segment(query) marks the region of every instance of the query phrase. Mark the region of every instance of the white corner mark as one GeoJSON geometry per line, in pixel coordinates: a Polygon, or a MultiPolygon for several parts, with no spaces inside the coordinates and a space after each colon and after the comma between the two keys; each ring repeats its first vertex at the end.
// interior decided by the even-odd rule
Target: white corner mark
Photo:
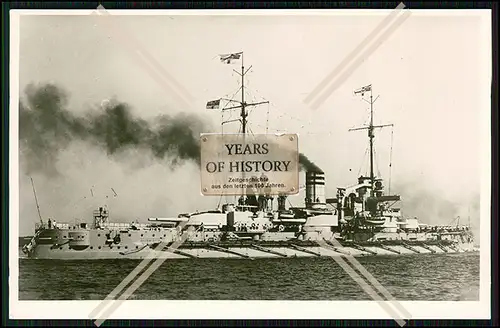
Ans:
{"type": "Polygon", "coordinates": [[[319,84],[304,100],[305,104],[310,104],[311,109],[317,109],[335,90],[339,88],[342,83],[346,81],[349,76],[371,55],[384,43],[411,14],[410,10],[405,10],[403,14],[399,15],[405,7],[404,3],[400,3],[371,33],[350,53],[346,57],[335,69],[322,80],[319,84]],[[336,81],[320,94],[321,90],[324,89],[333,79],[337,79],[336,81]],[[385,30],[380,36],[376,36],[385,28],[385,30]],[[346,68],[347,69],[339,76],[340,72],[346,68]],[[367,49],[366,46],[372,41],[372,43],[367,49]],[[361,54],[355,61],[354,59],[361,53],[361,54]],[[313,101],[314,97],[317,100],[313,101]],[[365,52],[362,50],[366,48],[365,52]]]}
{"type": "Polygon", "coordinates": [[[135,59],[137,64],[142,68],[163,88],[173,92],[182,105],[187,107],[191,106],[194,98],[172,75],[168,73],[165,69],[145,48],[132,34],[124,33],[122,27],[116,26],[111,18],[112,16],[102,5],[98,5],[97,11],[93,11],[90,15],[98,15],[101,17],[105,16],[110,19],[103,19],[99,21],[121,41],[121,45],[125,47],[129,50],[129,54],[135,59]]]}
{"type": "MultiPolygon", "coordinates": [[[[168,244],[162,241],[157,247],[150,251],[147,257],[115,288],[89,315],[90,320],[91,319],[99,318],[93,322],[98,327],[112,315],[123,303],[127,299],[160,267],[167,258],[168,257],[159,258],[158,255],[168,244]],[[115,297],[155,258],[156,258],[155,262],[132,283],[122,295],[115,301],[115,297]],[[103,312],[106,307],[108,309],[103,312]]],[[[189,227],[188,230],[183,233],[180,239],[174,242],[168,249],[169,252],[173,252],[192,235],[195,231],[194,227],[189,227]]],[[[180,233],[182,230],[189,222],[189,220],[178,225],[180,233]]]]}
{"type": "MultiPolygon", "coordinates": [[[[390,303],[385,302],[375,290],[364,280],[360,277],[358,273],[351,268],[341,257],[331,256],[340,267],[369,295],[373,299],[401,326],[406,325],[406,321],[402,319],[411,319],[412,317],[408,310],[403,307],[373,276],[351,255],[342,255],[375,287],[390,303]],[[399,312],[398,314],[391,306],[395,307],[399,312]]],[[[318,243],[321,247],[335,251],[335,250],[324,241],[318,241],[318,243]]],[[[335,247],[343,247],[334,237],[331,240],[335,247]]]]}

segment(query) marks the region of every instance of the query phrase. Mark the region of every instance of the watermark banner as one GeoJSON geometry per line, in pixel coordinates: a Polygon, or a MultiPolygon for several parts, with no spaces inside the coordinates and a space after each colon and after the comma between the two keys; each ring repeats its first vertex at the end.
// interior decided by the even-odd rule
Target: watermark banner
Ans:
{"type": "Polygon", "coordinates": [[[298,136],[294,134],[260,134],[256,135],[232,134],[201,134],[201,186],[203,195],[286,195],[297,194],[299,189],[299,165],[298,136]]]}

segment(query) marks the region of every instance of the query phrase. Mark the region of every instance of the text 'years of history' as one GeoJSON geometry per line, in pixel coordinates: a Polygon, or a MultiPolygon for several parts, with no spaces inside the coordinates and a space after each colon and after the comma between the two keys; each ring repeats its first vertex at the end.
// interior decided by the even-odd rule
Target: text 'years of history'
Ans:
{"type": "Polygon", "coordinates": [[[201,166],[202,190],[204,195],[254,194],[264,192],[268,194],[294,193],[298,188],[298,145],[297,134],[277,135],[268,134],[262,135],[222,135],[208,134],[202,135],[201,152],[201,166]]]}

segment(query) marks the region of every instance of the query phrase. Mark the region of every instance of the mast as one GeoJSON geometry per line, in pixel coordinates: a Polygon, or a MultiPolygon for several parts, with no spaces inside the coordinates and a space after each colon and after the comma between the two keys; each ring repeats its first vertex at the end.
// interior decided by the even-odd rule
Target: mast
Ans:
{"type": "MultiPolygon", "coordinates": [[[[242,86],[241,98],[242,96],[241,104],[241,112],[240,117],[241,115],[242,133],[245,134],[246,132],[246,122],[247,114],[245,108],[245,99],[244,94],[245,96],[244,89],[244,79],[245,73],[244,68],[243,53],[242,56],[242,63],[241,70],[242,86]]],[[[250,66],[249,70],[251,68],[250,66]]]]}
{"type": "Polygon", "coordinates": [[[228,55],[221,55],[222,58],[228,57],[230,59],[238,59],[241,55],[241,72],[233,69],[241,78],[241,101],[230,99],[220,98],[229,102],[238,103],[238,105],[223,108],[222,111],[234,109],[241,109],[240,114],[240,119],[221,122],[224,124],[236,121],[240,121],[242,129],[241,128],[242,134],[247,134],[248,114],[246,108],[251,106],[255,106],[269,103],[269,101],[265,101],[253,103],[247,103],[245,100],[245,77],[248,72],[252,67],[252,65],[245,70],[244,61],[244,52],[228,55]]]}
{"type": "Polygon", "coordinates": [[[362,98],[366,92],[370,93],[369,101],[363,98],[370,106],[370,122],[368,126],[361,127],[357,128],[349,129],[349,131],[364,130],[364,129],[368,130],[369,143],[370,153],[370,181],[371,189],[370,194],[373,198],[374,194],[374,186],[375,182],[374,167],[374,128],[381,128],[391,126],[394,124],[374,125],[374,110],[373,105],[379,97],[378,95],[374,100],[373,98],[372,84],[370,84],[354,91],[355,95],[361,94],[362,98]]]}
{"type": "Polygon", "coordinates": [[[31,182],[33,191],[34,192],[34,196],[37,208],[37,210],[39,217],[40,223],[43,224],[43,221],[41,216],[40,209],[38,201],[34,184],[32,177],[30,177],[31,182]]]}
{"type": "MultiPolygon", "coordinates": [[[[266,101],[251,103],[247,103],[245,100],[245,77],[246,75],[252,67],[252,65],[245,70],[244,61],[244,52],[240,52],[236,53],[221,55],[219,55],[222,63],[231,64],[233,60],[237,60],[241,59],[241,72],[234,69],[232,70],[235,72],[241,77],[241,102],[233,99],[220,98],[219,100],[207,103],[207,109],[210,104],[216,102],[218,108],[220,100],[224,100],[230,103],[236,103],[236,105],[228,107],[223,107],[221,111],[236,109],[240,109],[240,119],[225,121],[221,124],[226,124],[231,122],[240,121],[241,125],[241,132],[244,137],[247,133],[248,115],[247,111],[247,107],[270,103],[266,101]]],[[[242,199],[245,200],[245,195],[241,195],[242,199]]]]}
{"type": "Polygon", "coordinates": [[[372,195],[373,197],[374,183],[374,166],[373,159],[374,161],[373,144],[374,135],[373,132],[373,106],[374,102],[373,99],[373,95],[371,85],[370,86],[370,123],[368,131],[369,140],[370,144],[370,176],[372,195]]]}

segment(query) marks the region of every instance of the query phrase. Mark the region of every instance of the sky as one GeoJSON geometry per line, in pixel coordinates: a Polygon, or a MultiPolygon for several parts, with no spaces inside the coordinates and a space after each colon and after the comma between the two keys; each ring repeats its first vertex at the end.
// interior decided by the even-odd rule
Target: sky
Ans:
{"type": "MultiPolygon", "coordinates": [[[[369,105],[352,91],[370,83],[377,98],[374,108],[375,124],[393,123],[395,127],[378,130],[376,136],[377,169],[393,192],[402,193],[404,215],[417,216],[426,223],[447,223],[457,216],[467,217],[472,210],[472,220],[477,230],[481,169],[490,164],[481,161],[483,118],[490,110],[489,96],[491,52],[482,50],[492,37],[484,32],[484,19],[477,15],[413,14],[316,109],[306,106],[304,99],[387,15],[352,14],[337,15],[265,15],[111,16],[22,16],[20,21],[19,78],[22,101],[26,86],[33,83],[54,83],[66,91],[69,99],[68,110],[80,115],[110,99],[117,99],[130,105],[135,116],[148,119],[160,114],[193,113],[210,122],[215,132],[220,132],[221,112],[205,109],[206,102],[221,97],[231,97],[240,85],[239,76],[231,70],[240,66],[221,64],[216,55],[244,51],[244,66],[252,66],[245,80],[248,101],[270,101],[269,105],[258,106],[250,111],[250,128],[253,133],[278,132],[285,131],[299,134],[299,150],[325,171],[328,196],[334,196],[337,187],[355,184],[360,173],[366,173],[365,153],[368,142],[366,131],[348,132],[349,128],[365,125],[369,119],[369,105]],[[156,77],[162,69],[174,77],[193,97],[192,105],[186,106],[173,91],[156,77]],[[162,66],[144,64],[139,53],[151,55],[162,66]]],[[[112,218],[119,221],[156,216],[168,216],[214,207],[220,199],[200,196],[198,167],[189,162],[174,170],[146,154],[132,150],[112,159],[103,152],[82,142],[75,142],[57,154],[57,168],[62,174],[56,178],[33,172],[42,217],[54,217],[59,222],[90,221],[92,209],[102,203],[108,204],[112,218]]],[[[31,234],[38,217],[28,174],[20,169],[20,235],[31,234]]],[[[225,112],[223,120],[234,119],[239,113],[225,112]]],[[[303,194],[289,198],[297,206],[303,199],[303,194]]],[[[224,130],[236,132],[238,126],[224,124],[224,130]]]]}

